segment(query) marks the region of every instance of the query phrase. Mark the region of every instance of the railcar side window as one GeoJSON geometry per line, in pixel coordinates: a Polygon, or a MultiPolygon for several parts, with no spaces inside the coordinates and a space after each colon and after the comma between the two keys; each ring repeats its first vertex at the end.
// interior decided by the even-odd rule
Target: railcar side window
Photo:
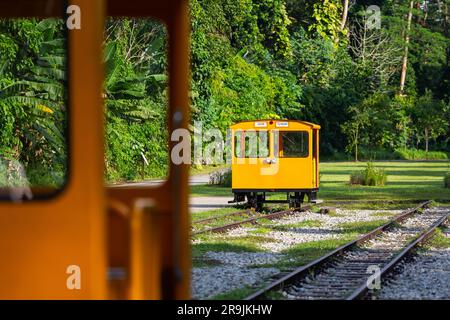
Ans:
{"type": "Polygon", "coordinates": [[[264,158],[269,156],[269,135],[267,131],[261,131],[237,131],[235,134],[235,156],[238,158],[264,158]]]}
{"type": "Polygon", "coordinates": [[[8,200],[29,200],[42,196],[47,197],[62,189],[66,181],[67,171],[67,99],[66,59],[67,53],[65,24],[63,19],[51,18],[53,19],[0,19],[0,198],[8,200]]]}
{"type": "Polygon", "coordinates": [[[106,110],[106,182],[112,184],[126,182],[135,182],[155,178],[167,178],[169,168],[167,115],[168,107],[168,60],[167,53],[168,35],[165,24],[155,19],[149,18],[138,18],[116,17],[107,19],[105,31],[104,50],[104,60],[106,71],[104,86],[104,95],[106,110]]]}
{"type": "Polygon", "coordinates": [[[304,131],[292,131],[288,132],[281,132],[280,157],[289,158],[303,158],[308,157],[309,153],[309,136],[308,132],[304,131]]]}

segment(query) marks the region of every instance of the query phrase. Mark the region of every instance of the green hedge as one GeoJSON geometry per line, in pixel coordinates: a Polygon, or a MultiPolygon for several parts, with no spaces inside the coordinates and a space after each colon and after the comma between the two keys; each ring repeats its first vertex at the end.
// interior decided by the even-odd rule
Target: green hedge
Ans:
{"type": "Polygon", "coordinates": [[[396,149],[394,153],[398,158],[398,159],[409,160],[443,160],[448,159],[448,154],[444,152],[440,151],[429,151],[428,153],[423,150],[411,149],[396,149]]]}
{"type": "MultiPolygon", "coordinates": [[[[428,154],[423,150],[414,149],[410,149],[400,148],[393,151],[385,149],[371,149],[361,148],[358,157],[360,161],[387,160],[445,160],[449,159],[447,152],[441,151],[429,151],[428,154]]],[[[335,152],[331,155],[323,155],[320,159],[327,161],[354,161],[354,155],[341,152],[335,152]]]]}

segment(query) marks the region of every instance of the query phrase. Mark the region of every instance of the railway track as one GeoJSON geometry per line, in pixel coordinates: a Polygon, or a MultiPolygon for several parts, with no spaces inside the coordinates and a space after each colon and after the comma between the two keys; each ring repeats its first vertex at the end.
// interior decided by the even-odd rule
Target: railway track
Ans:
{"type": "Polygon", "coordinates": [[[307,210],[312,206],[306,205],[300,209],[293,209],[281,211],[273,213],[265,214],[254,212],[253,213],[249,210],[218,216],[200,220],[194,221],[194,224],[201,224],[210,223],[216,220],[228,217],[244,216],[249,215],[252,217],[245,219],[228,223],[223,225],[206,228],[201,230],[192,232],[191,236],[207,233],[224,232],[241,226],[247,224],[257,224],[259,219],[264,219],[273,220],[281,218],[288,215],[293,215],[303,211],[307,210]]]}
{"type": "Polygon", "coordinates": [[[405,212],[384,225],[363,236],[358,239],[340,247],[328,254],[286,275],[246,298],[248,300],[279,298],[284,299],[338,299],[347,300],[360,299],[366,296],[369,290],[368,285],[373,278],[374,267],[379,271],[379,279],[383,279],[392,269],[421,243],[430,237],[436,229],[448,219],[450,211],[427,210],[423,213],[419,213],[429,205],[431,201],[426,201],[416,207],[405,212]]]}
{"type": "Polygon", "coordinates": [[[236,216],[249,215],[256,214],[256,212],[252,212],[251,210],[247,210],[243,211],[239,211],[221,215],[211,217],[203,219],[198,220],[194,220],[193,223],[194,224],[198,225],[211,223],[211,222],[225,218],[235,217],[236,216]]]}

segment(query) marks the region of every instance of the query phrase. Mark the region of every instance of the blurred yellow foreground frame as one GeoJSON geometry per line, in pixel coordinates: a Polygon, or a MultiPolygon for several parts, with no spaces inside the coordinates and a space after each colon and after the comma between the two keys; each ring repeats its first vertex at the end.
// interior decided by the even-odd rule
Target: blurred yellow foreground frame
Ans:
{"type": "MultiPolygon", "coordinates": [[[[69,30],[69,125],[70,169],[67,184],[63,191],[52,199],[20,203],[0,202],[0,299],[189,299],[189,273],[190,267],[188,213],[188,166],[171,164],[168,180],[160,187],[105,188],[104,183],[104,143],[102,87],[103,78],[102,53],[104,23],[107,16],[154,17],[166,24],[169,36],[169,60],[170,110],[167,124],[170,132],[178,128],[187,128],[189,120],[188,95],[188,43],[189,25],[188,0],[127,0],[123,1],[77,0],[68,2],[81,8],[81,30],[69,30]],[[70,266],[79,266],[81,289],[71,289],[66,285],[71,273],[70,266]]],[[[0,2],[0,17],[61,17],[67,4],[57,0],[15,0],[0,2]]]]}

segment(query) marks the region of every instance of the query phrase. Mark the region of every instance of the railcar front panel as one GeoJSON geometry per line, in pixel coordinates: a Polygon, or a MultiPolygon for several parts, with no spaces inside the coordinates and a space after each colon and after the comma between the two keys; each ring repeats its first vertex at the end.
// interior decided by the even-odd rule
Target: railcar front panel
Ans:
{"type": "Polygon", "coordinates": [[[319,165],[318,143],[320,126],[311,123],[299,121],[273,120],[244,121],[232,126],[232,185],[233,193],[243,195],[260,192],[295,192],[307,194],[316,193],[319,186],[318,176],[319,165]]]}

